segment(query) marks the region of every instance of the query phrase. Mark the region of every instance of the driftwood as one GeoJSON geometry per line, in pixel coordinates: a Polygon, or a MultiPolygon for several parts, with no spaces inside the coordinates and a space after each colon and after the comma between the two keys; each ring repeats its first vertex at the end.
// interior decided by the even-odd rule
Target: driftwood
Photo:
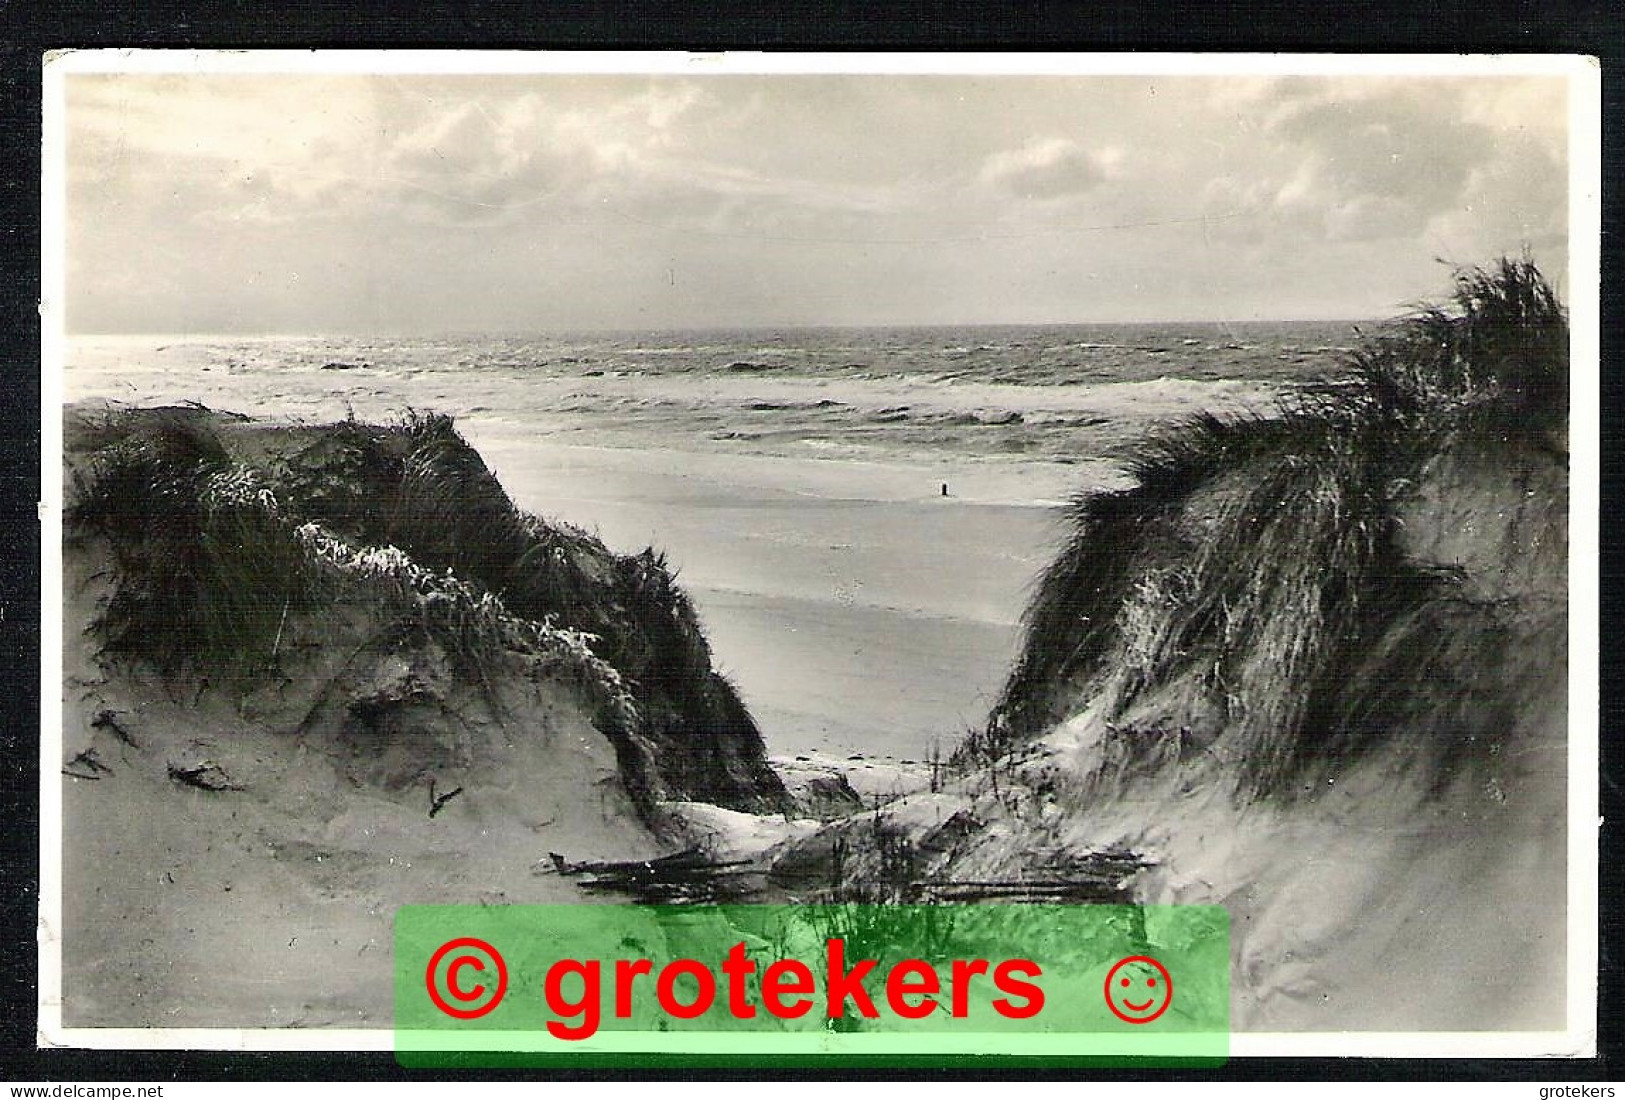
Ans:
{"type": "Polygon", "coordinates": [[[1082,880],[1070,882],[922,882],[910,884],[923,902],[1027,901],[1061,903],[1085,903],[1126,902],[1130,895],[1121,884],[1095,880],[1082,880]]]}
{"type": "Polygon", "coordinates": [[[90,724],[93,729],[106,729],[119,741],[133,748],[140,749],[140,745],[130,733],[118,722],[116,713],[109,709],[101,709],[93,719],[90,724]]]}
{"type": "Polygon", "coordinates": [[[432,820],[442,810],[449,801],[463,793],[463,788],[459,786],[443,794],[437,795],[435,781],[431,778],[429,784],[430,807],[428,815],[432,820]]]}
{"type": "Polygon", "coordinates": [[[1133,900],[1129,881],[1135,873],[1154,864],[1136,853],[1123,849],[1110,849],[1079,856],[1062,857],[1020,879],[931,881],[910,882],[911,893],[928,902],[1022,901],[1070,903],[1128,903],[1133,900]]]}
{"type": "Polygon", "coordinates": [[[94,747],[90,747],[78,754],[61,769],[62,774],[76,779],[99,780],[103,774],[113,774],[113,769],[101,762],[94,747]],[[69,769],[83,769],[79,771],[69,769]]]}
{"type": "MultiPolygon", "coordinates": [[[[585,891],[622,893],[645,904],[705,904],[723,901],[747,901],[766,894],[769,868],[755,860],[718,861],[695,847],[646,861],[570,861],[557,852],[548,852],[549,866],[540,866],[536,873],[581,878],[577,885],[585,891]]],[[[1129,881],[1134,873],[1153,864],[1136,854],[1125,850],[1108,850],[1060,860],[1021,879],[948,881],[927,879],[907,881],[894,900],[922,904],[972,902],[1079,904],[1102,903],[1129,904],[1133,899],[1129,881]]],[[[823,901],[842,901],[843,888],[834,888],[823,901]]]]}
{"type": "Polygon", "coordinates": [[[643,904],[703,904],[746,899],[761,890],[766,871],[752,860],[718,861],[695,847],[680,852],[644,861],[594,861],[572,862],[556,852],[548,852],[551,868],[542,868],[537,874],[555,873],[570,877],[583,877],[577,885],[585,891],[624,893],[643,904]]]}

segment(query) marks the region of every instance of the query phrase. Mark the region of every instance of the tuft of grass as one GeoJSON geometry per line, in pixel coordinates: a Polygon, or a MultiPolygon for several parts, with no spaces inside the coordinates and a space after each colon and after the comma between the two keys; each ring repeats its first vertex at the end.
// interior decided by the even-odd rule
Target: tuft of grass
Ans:
{"type": "Polygon", "coordinates": [[[634,702],[638,717],[635,734],[645,747],[636,755],[659,760],[660,786],[672,797],[691,798],[740,809],[779,811],[793,803],[760,751],[761,735],[733,686],[712,669],[712,655],[695,609],[676,582],[666,558],[652,549],[634,555],[616,556],[595,538],[567,525],[545,522],[516,508],[479,456],[456,431],[451,417],[410,412],[402,423],[380,435],[380,444],[391,457],[381,465],[398,473],[398,484],[383,487],[376,510],[360,523],[368,541],[397,545],[432,569],[449,569],[499,597],[514,614],[591,636],[593,652],[617,672],[634,702]]]}
{"type": "Polygon", "coordinates": [[[290,614],[300,613],[323,599],[307,560],[292,535],[275,492],[254,470],[232,463],[218,440],[197,420],[158,418],[152,429],[129,434],[96,454],[86,472],[79,474],[75,501],[67,517],[70,533],[105,539],[113,550],[119,583],[98,626],[112,651],[147,658],[168,675],[191,673],[223,683],[235,683],[275,667],[282,628],[290,614]]]}
{"type": "Polygon", "coordinates": [[[1570,333],[1567,314],[1554,289],[1527,255],[1517,259],[1504,257],[1491,266],[1462,268],[1455,272],[1453,293],[1445,304],[1422,305],[1355,353],[1353,364],[1367,397],[1378,409],[1418,427],[1447,410],[1471,405],[1500,412],[1507,424],[1543,429],[1568,413],[1570,333]]]}
{"type": "Polygon", "coordinates": [[[1146,770],[1202,752],[1222,761],[1242,794],[1265,795],[1288,790],[1305,767],[1343,757],[1381,736],[1366,710],[1340,705],[1347,673],[1393,625],[1437,595],[1441,581],[1404,564],[1395,545],[1397,487],[1413,483],[1425,459],[1453,438],[1499,439],[1551,430],[1567,412],[1567,316],[1551,287],[1526,258],[1458,272],[1452,300],[1401,319],[1351,357],[1348,381],[1288,393],[1272,417],[1226,419],[1204,414],[1150,441],[1132,467],[1134,487],[1075,501],[1068,542],[1040,579],[1025,618],[1025,643],[985,728],[959,748],[955,758],[996,759],[1080,709],[1083,699],[1098,702],[1112,733],[1103,758],[1146,770]]]}
{"type": "Polygon", "coordinates": [[[450,573],[427,570],[395,546],[355,547],[313,522],[296,528],[294,537],[313,563],[318,563],[349,599],[364,598],[408,608],[418,629],[442,643],[465,674],[488,684],[492,670],[505,655],[518,654],[538,659],[543,671],[562,674],[596,703],[596,724],[613,737],[627,737],[637,726],[637,707],[616,670],[592,651],[593,635],[557,626],[552,620],[534,621],[512,615],[498,597],[450,573]]]}
{"type": "MultiPolygon", "coordinates": [[[[823,897],[799,910],[819,939],[840,938],[849,957],[885,960],[899,956],[939,960],[954,956],[955,910],[926,900],[920,879],[924,857],[906,830],[883,818],[878,810],[863,826],[835,839],[832,851],[831,882],[823,897]]],[[[862,1031],[862,1018],[845,1016],[831,1022],[832,1031],[862,1031]]]]}

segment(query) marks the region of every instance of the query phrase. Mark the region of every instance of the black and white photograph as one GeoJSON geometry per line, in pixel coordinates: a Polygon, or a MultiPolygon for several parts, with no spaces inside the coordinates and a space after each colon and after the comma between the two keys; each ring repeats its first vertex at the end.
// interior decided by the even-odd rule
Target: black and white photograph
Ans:
{"type": "Polygon", "coordinates": [[[46,63],[41,1035],[68,1046],[390,1050],[394,914],[401,905],[939,903],[1222,906],[1229,914],[1231,1055],[1590,1056],[1596,1047],[1598,72],[1578,57],[328,53],[83,51],[46,63]]]}

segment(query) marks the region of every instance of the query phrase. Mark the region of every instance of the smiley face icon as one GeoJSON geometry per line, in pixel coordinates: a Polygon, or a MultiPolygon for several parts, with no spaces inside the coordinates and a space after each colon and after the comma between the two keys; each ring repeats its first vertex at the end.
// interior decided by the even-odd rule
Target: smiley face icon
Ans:
{"type": "Polygon", "coordinates": [[[1120,959],[1109,971],[1105,980],[1104,993],[1107,1005],[1117,1017],[1131,1024],[1144,1024],[1155,1020],[1167,1010],[1172,1001],[1172,980],[1166,968],[1154,958],[1141,954],[1120,959]]]}

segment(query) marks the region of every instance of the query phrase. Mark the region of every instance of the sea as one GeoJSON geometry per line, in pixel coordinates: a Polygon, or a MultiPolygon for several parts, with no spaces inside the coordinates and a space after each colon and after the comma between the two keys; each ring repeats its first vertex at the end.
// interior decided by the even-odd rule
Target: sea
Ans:
{"type": "Polygon", "coordinates": [[[80,336],[66,343],[66,399],[219,401],[246,413],[313,419],[397,415],[407,405],[483,421],[505,421],[566,438],[577,436],[610,446],[644,446],[651,435],[704,449],[832,458],[933,458],[941,454],[1068,462],[1137,434],[1134,421],[1184,411],[1192,403],[1259,396],[1284,385],[1337,374],[1360,334],[1357,323],[1345,321],[901,328],[808,328],[528,335],[372,336],[80,336]]]}
{"type": "Polygon", "coordinates": [[[1062,507],[1080,494],[1126,485],[1125,463],[1148,436],[1202,411],[1267,416],[1284,390],[1345,375],[1363,325],[1328,321],[897,328],[810,328],[427,336],[74,335],[64,343],[60,376],[64,400],[139,405],[190,402],[259,417],[318,424],[351,417],[387,421],[410,410],[450,413],[522,508],[589,528],[620,552],[662,548],[698,607],[719,665],[738,685],[773,751],[921,757],[983,722],[1019,643],[1019,619],[1035,580],[1065,534],[1062,507]]]}

